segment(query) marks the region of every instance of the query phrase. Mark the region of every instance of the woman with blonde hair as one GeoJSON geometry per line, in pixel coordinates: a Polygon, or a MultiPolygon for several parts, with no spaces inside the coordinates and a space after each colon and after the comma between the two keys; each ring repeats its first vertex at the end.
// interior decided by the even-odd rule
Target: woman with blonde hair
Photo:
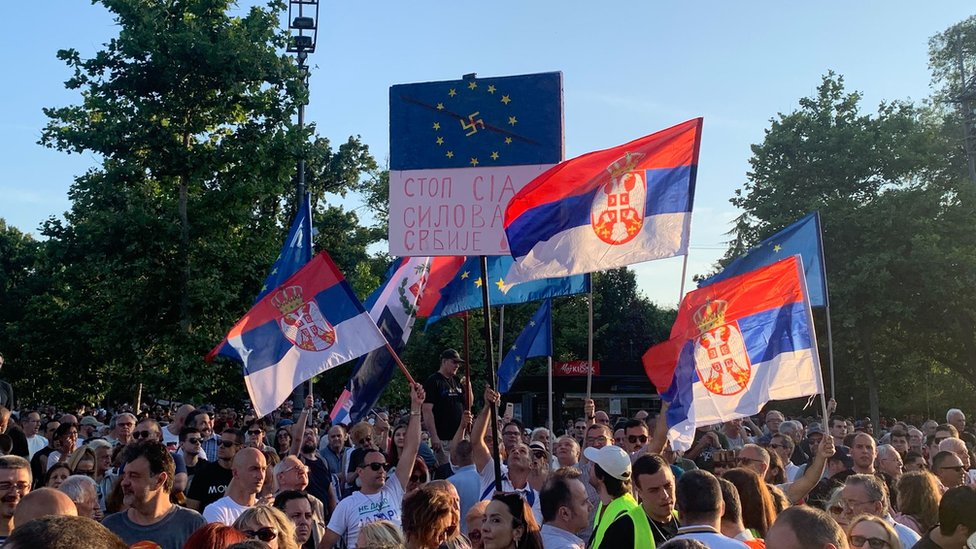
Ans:
{"type": "Polygon", "coordinates": [[[283,512],[269,505],[261,504],[245,510],[235,521],[233,526],[244,533],[250,539],[257,539],[266,543],[273,549],[299,549],[296,539],[295,529],[293,524],[283,512]]]}
{"type": "Polygon", "coordinates": [[[355,549],[403,549],[405,546],[405,541],[400,530],[394,523],[384,520],[379,520],[363,525],[359,532],[355,549]]]}
{"type": "Polygon", "coordinates": [[[895,529],[882,518],[873,515],[863,514],[855,517],[851,520],[848,532],[848,540],[853,548],[860,549],[904,549],[895,529]]]}
{"type": "Polygon", "coordinates": [[[96,470],[96,456],[93,449],[86,445],[75,450],[70,456],[67,461],[68,466],[71,468],[72,474],[79,474],[94,477],[96,470]]]}
{"type": "Polygon", "coordinates": [[[923,536],[939,522],[939,506],[941,498],[941,492],[937,477],[925,470],[921,470],[905,473],[898,481],[896,490],[900,513],[894,515],[896,521],[908,527],[923,536]]]}

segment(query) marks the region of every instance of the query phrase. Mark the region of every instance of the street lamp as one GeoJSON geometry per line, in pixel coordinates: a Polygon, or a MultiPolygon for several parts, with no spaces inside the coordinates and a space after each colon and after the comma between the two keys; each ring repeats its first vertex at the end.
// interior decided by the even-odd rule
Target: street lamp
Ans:
{"type": "MultiPolygon", "coordinates": [[[[317,26],[319,7],[319,0],[289,0],[289,32],[290,36],[287,48],[287,52],[296,54],[299,71],[299,76],[307,96],[309,71],[306,62],[309,53],[314,53],[317,41],[317,26]]],[[[300,210],[305,191],[305,163],[304,150],[299,155],[296,182],[296,211],[300,210]]],[[[300,134],[304,127],[304,114],[306,99],[298,104],[298,127],[300,134]]]]}

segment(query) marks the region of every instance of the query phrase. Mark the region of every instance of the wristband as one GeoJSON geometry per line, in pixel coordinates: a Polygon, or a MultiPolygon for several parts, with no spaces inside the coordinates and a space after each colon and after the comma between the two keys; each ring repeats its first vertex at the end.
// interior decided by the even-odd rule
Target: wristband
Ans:
{"type": "Polygon", "coordinates": [[[410,415],[413,416],[420,416],[421,414],[421,412],[419,411],[410,411],[410,415]]]}

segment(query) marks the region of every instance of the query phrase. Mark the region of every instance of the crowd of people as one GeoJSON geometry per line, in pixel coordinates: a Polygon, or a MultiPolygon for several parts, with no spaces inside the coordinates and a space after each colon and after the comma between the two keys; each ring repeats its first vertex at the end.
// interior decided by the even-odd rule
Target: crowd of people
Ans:
{"type": "Polygon", "coordinates": [[[582,416],[555,433],[545,427],[528,427],[509,414],[500,414],[501,395],[487,388],[478,405],[458,375],[461,356],[450,348],[441,355],[439,369],[422,384],[412,384],[408,410],[376,412],[354,425],[333,424],[321,405],[308,396],[301,411],[286,404],[269,418],[187,404],[114,411],[91,409],[58,411],[51,407],[16,409],[12,392],[0,409],[0,539],[12,548],[126,547],[176,549],[247,547],[293,549],[468,549],[781,548],[960,549],[976,547],[976,437],[960,409],[949,409],[944,421],[887,421],[882,425],[837,415],[831,400],[827,418],[788,418],[776,410],[699,429],[689,450],[676,452],[667,441],[666,406],[655,416],[642,411],[631,417],[613,417],[586,400],[582,416]]]}

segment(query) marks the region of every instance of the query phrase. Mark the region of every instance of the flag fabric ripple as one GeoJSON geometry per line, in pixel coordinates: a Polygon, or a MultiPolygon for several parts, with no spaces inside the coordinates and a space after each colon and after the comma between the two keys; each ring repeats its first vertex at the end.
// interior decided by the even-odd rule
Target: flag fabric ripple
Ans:
{"type": "Polygon", "coordinates": [[[208,360],[219,354],[242,363],[245,383],[258,417],[269,414],[286,400],[296,386],[322,372],[357,358],[385,344],[385,339],[327,253],[322,252],[276,289],[265,296],[233,326],[223,342],[208,354],[208,360]]]}
{"type": "Polygon", "coordinates": [[[754,414],[768,401],[787,399],[823,393],[823,384],[811,309],[800,257],[796,255],[757,270],[733,277],[687,294],[682,301],[668,341],[651,347],[643,357],[646,373],[669,405],[667,413],[668,435],[675,450],[687,450],[692,444],[696,428],[754,414]]]}
{"type": "Polygon", "coordinates": [[[510,390],[517,376],[524,365],[526,358],[545,356],[552,356],[552,337],[551,300],[545,299],[513,344],[500,365],[497,373],[498,383],[498,392],[503,395],[510,390]]]}
{"type": "Polygon", "coordinates": [[[697,118],[613,148],[589,153],[556,165],[529,183],[510,200],[504,216],[504,226],[516,265],[510,276],[512,282],[593,272],[687,253],[702,126],[702,118],[697,118]]]}

